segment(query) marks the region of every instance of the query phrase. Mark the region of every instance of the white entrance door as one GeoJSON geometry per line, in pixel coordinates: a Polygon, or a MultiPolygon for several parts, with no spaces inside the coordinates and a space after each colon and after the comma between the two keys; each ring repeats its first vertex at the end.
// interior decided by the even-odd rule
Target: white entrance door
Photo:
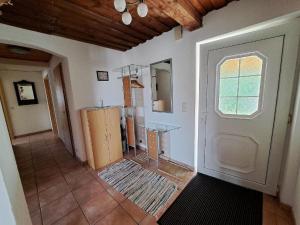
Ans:
{"type": "Polygon", "coordinates": [[[273,125],[276,107],[283,41],[282,36],[223,48],[209,51],[208,60],[207,107],[206,128],[206,137],[205,158],[204,168],[214,172],[209,174],[248,187],[247,182],[265,185],[266,181],[266,176],[268,168],[268,161],[271,149],[270,145],[272,140],[273,125]],[[225,178],[230,176],[230,180],[225,178]],[[241,181],[248,181],[244,183],[241,181]]]}

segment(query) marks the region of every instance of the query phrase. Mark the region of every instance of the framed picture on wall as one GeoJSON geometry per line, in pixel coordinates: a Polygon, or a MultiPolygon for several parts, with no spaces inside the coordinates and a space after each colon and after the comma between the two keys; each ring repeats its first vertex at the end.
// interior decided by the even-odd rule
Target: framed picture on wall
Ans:
{"type": "Polygon", "coordinates": [[[38,104],[38,101],[35,88],[34,82],[30,82],[25,80],[20,80],[22,81],[14,82],[14,86],[18,103],[18,105],[27,105],[38,104]]]}
{"type": "Polygon", "coordinates": [[[109,78],[108,71],[97,71],[97,80],[100,81],[109,81],[109,78]]]}

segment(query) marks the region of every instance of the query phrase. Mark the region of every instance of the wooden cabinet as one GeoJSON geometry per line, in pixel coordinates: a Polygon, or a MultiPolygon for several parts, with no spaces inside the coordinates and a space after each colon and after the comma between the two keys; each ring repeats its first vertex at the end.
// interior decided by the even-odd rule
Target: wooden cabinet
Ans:
{"type": "Polygon", "coordinates": [[[119,160],[123,157],[121,140],[120,125],[120,112],[118,107],[109,107],[107,108],[89,108],[81,110],[81,114],[83,129],[85,140],[85,144],[88,162],[90,166],[94,169],[98,169],[103,167],[109,164],[119,160]]]}

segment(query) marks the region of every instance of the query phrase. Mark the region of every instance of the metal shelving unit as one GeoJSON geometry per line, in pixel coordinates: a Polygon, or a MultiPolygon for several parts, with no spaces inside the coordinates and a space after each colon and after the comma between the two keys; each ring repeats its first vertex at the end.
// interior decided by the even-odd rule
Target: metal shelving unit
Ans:
{"type": "MultiPolygon", "coordinates": [[[[116,69],[112,71],[121,73],[121,76],[117,78],[122,80],[123,81],[125,77],[129,76],[130,80],[130,84],[131,100],[131,106],[126,106],[125,104],[125,99],[122,108],[122,120],[121,122],[126,131],[126,140],[127,152],[128,154],[131,146],[134,150],[134,154],[136,158],[136,145],[137,147],[136,138],[135,124],[136,110],[136,96],[134,92],[134,88],[138,88],[132,85],[133,81],[134,82],[136,86],[138,84],[143,85],[139,82],[142,82],[143,72],[144,69],[148,68],[148,66],[131,64],[116,69]],[[127,123],[127,118],[131,118],[132,119],[133,127],[134,141],[130,146],[129,143],[128,130],[127,123]]],[[[123,96],[125,96],[124,93],[124,82],[123,85],[123,96]]]]}

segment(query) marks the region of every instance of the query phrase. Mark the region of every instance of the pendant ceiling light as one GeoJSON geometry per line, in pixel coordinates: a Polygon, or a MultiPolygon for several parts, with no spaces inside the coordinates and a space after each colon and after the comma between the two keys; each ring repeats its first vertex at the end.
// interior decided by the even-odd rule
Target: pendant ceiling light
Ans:
{"type": "Polygon", "coordinates": [[[126,1],[124,0],[114,0],[114,5],[115,9],[119,12],[124,12],[124,11],[126,8],[126,1]]]}
{"type": "Polygon", "coordinates": [[[140,17],[146,17],[146,16],[148,13],[148,7],[144,2],[140,2],[142,3],[139,3],[137,8],[137,12],[140,17]]]}
{"type": "Polygon", "coordinates": [[[124,11],[126,12],[123,12],[122,16],[122,20],[125,25],[129,25],[132,21],[132,17],[130,13],[128,11],[124,11]]]}
{"type": "Polygon", "coordinates": [[[148,13],[148,7],[144,1],[145,0],[137,0],[136,2],[132,3],[127,3],[126,0],[114,0],[114,5],[115,9],[119,12],[122,12],[122,20],[125,25],[130,25],[130,24],[132,21],[132,17],[128,9],[130,7],[134,5],[138,5],[137,8],[137,14],[141,17],[146,17],[148,13]]]}
{"type": "Polygon", "coordinates": [[[12,0],[0,0],[0,7],[4,5],[12,5],[12,0]]]}

